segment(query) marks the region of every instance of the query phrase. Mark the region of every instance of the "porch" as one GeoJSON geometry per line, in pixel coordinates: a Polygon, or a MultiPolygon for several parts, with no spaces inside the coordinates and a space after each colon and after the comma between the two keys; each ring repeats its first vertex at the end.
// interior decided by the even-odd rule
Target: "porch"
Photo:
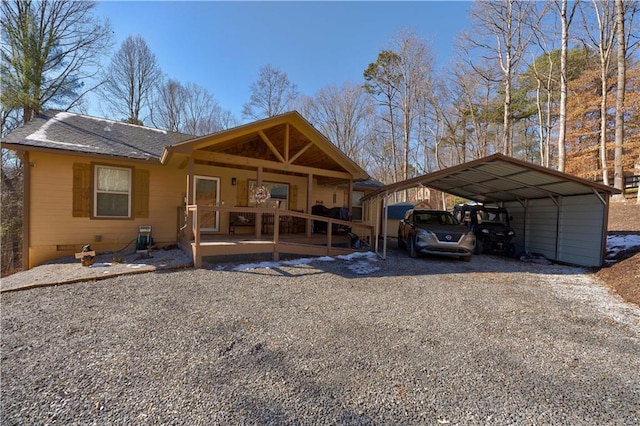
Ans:
{"type": "Polygon", "coordinates": [[[195,267],[201,267],[203,256],[246,255],[270,253],[275,261],[280,260],[280,254],[289,254],[307,256],[338,256],[369,249],[369,244],[374,241],[374,226],[363,223],[354,222],[277,208],[208,206],[188,205],[183,210],[178,228],[178,241],[181,246],[191,250],[195,267]],[[245,219],[241,227],[230,219],[224,222],[230,224],[227,230],[218,226],[218,232],[209,232],[202,229],[203,221],[209,221],[213,218],[220,225],[223,214],[226,218],[241,217],[245,219]]]}

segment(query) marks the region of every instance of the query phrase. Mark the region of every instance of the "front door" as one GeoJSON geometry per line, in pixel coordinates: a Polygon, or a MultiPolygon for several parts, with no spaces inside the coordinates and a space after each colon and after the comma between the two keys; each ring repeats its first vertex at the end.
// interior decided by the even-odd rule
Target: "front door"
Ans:
{"type": "Polygon", "coordinates": [[[197,204],[199,208],[204,207],[205,209],[198,209],[198,212],[201,216],[200,221],[201,227],[201,231],[217,232],[219,229],[219,212],[206,209],[208,207],[213,207],[217,206],[219,201],[220,183],[219,178],[213,177],[195,176],[195,204],[197,204]]]}

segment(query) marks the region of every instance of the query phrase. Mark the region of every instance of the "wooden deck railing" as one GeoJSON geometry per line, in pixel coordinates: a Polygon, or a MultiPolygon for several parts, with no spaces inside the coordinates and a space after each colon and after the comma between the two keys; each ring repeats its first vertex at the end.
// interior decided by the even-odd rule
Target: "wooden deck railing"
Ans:
{"type": "Polygon", "coordinates": [[[356,250],[351,247],[334,247],[334,235],[331,231],[335,225],[348,228],[367,246],[373,240],[374,226],[362,223],[347,221],[295,211],[272,208],[244,207],[227,207],[223,206],[209,207],[194,205],[188,205],[185,210],[190,216],[180,221],[179,239],[184,244],[191,241],[192,252],[195,266],[200,268],[202,261],[202,257],[229,254],[251,254],[271,252],[274,260],[278,260],[280,253],[288,253],[313,256],[345,254],[356,250]],[[242,234],[243,237],[253,237],[253,239],[232,239],[224,233],[208,233],[204,240],[201,230],[201,221],[203,214],[213,212],[228,213],[248,213],[255,214],[255,234],[242,234]],[[298,218],[306,221],[305,232],[301,242],[281,241],[281,219],[298,218]],[[313,222],[326,222],[327,231],[321,246],[317,245],[317,234],[312,234],[313,222]],[[266,223],[272,228],[272,233],[264,234],[262,225],[266,223]],[[185,222],[187,227],[191,225],[191,236],[185,234],[185,222]]]}

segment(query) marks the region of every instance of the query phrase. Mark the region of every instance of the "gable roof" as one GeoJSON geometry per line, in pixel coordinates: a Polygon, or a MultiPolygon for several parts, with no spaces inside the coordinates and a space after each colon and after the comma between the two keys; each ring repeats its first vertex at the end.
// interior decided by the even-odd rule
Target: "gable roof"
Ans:
{"type": "Polygon", "coordinates": [[[333,177],[348,175],[355,180],[365,180],[369,178],[368,174],[298,113],[293,111],[246,124],[233,128],[172,145],[166,149],[161,162],[166,163],[173,156],[196,155],[196,158],[211,162],[230,163],[239,166],[255,167],[260,166],[276,170],[316,174],[333,177]]]}
{"type": "Polygon", "coordinates": [[[159,160],[165,147],[192,138],[194,136],[172,132],[74,113],[51,110],[43,113],[33,120],[9,134],[3,141],[3,145],[19,147],[25,149],[31,148],[102,155],[134,159],[159,160]]]}
{"type": "Polygon", "coordinates": [[[464,198],[482,203],[501,202],[593,194],[595,191],[611,194],[620,192],[616,189],[571,175],[497,153],[483,158],[386,186],[364,197],[366,199],[388,192],[392,192],[419,186],[425,186],[464,198]]]}

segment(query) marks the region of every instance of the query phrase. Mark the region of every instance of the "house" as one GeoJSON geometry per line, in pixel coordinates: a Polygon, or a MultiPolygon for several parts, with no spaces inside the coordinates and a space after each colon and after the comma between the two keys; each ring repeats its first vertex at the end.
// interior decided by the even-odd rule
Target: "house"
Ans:
{"type": "Polygon", "coordinates": [[[329,232],[319,238],[313,227],[323,222],[326,229],[357,227],[359,232],[371,239],[372,229],[363,219],[366,213],[359,200],[379,186],[372,185],[366,172],[343,153],[299,114],[294,111],[202,137],[197,137],[67,112],[49,111],[8,135],[2,142],[2,147],[17,152],[25,165],[24,231],[25,267],[30,268],[49,260],[78,252],[83,244],[90,244],[96,252],[116,251],[133,245],[141,227],[150,227],[155,245],[159,247],[177,243],[193,253],[195,265],[200,265],[203,256],[268,252],[276,257],[283,252],[314,255],[347,252],[351,248],[337,241],[345,236],[329,232]],[[327,216],[318,217],[311,214],[315,205],[349,211],[350,223],[327,216]],[[266,191],[268,200],[259,197],[266,191]]]}

